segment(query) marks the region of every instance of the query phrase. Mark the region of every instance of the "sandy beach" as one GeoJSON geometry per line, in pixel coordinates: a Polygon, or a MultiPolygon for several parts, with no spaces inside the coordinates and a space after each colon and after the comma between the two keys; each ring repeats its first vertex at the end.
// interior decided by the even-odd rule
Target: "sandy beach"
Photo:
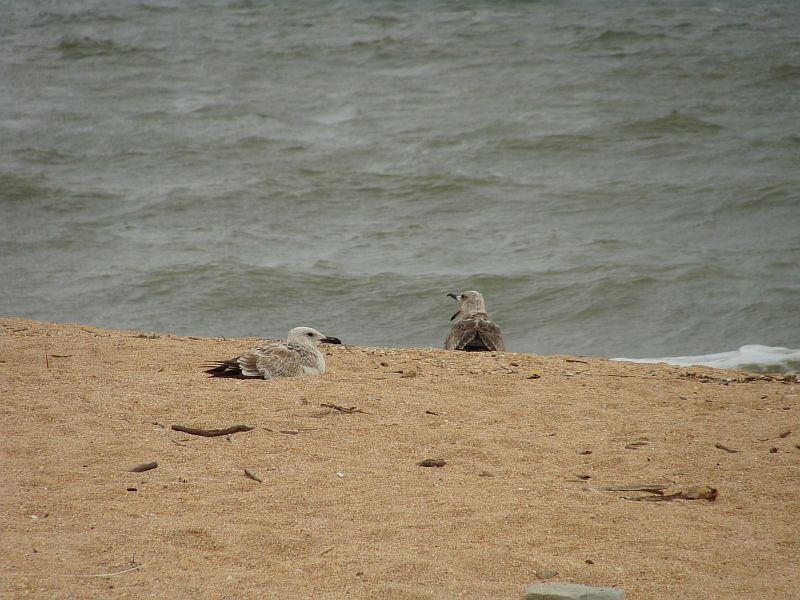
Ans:
{"type": "Polygon", "coordinates": [[[210,379],[201,368],[206,361],[231,358],[252,346],[258,339],[209,339],[2,318],[0,322],[0,388],[2,392],[0,597],[83,598],[521,598],[525,584],[544,581],[621,587],[629,598],[800,598],[800,384],[742,372],[616,362],[596,358],[505,353],[463,353],[434,349],[324,347],[329,370],[321,377],[268,380],[210,379]],[[173,425],[214,430],[243,424],[253,429],[210,438],[173,430],[173,425]],[[158,467],[139,473],[130,469],[154,461],[158,467]],[[420,466],[427,458],[442,466],[420,466]]]}

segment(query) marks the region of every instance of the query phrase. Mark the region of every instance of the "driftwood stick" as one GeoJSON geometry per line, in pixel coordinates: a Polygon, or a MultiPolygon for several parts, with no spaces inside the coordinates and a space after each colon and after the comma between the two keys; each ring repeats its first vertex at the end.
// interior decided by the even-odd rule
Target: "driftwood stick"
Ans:
{"type": "Polygon", "coordinates": [[[346,407],[334,404],[328,403],[321,403],[319,406],[333,409],[341,413],[349,414],[356,413],[364,413],[364,410],[359,409],[355,406],[350,407],[346,407]]]}
{"type": "Polygon", "coordinates": [[[715,443],[715,448],[723,450],[729,453],[737,453],[741,451],[726,446],[720,443],[715,443]]]}
{"type": "Polygon", "coordinates": [[[622,497],[627,500],[657,502],[670,501],[678,499],[689,500],[707,500],[713,502],[717,499],[718,495],[717,489],[710,486],[692,486],[668,495],[647,496],[633,497],[622,497]]]}
{"type": "Polygon", "coordinates": [[[262,479],[247,469],[244,469],[244,472],[245,476],[259,483],[262,483],[262,479]]]}
{"type": "Polygon", "coordinates": [[[92,575],[87,575],[87,577],[111,577],[122,574],[142,568],[143,565],[135,564],[137,565],[132,566],[129,568],[119,571],[111,573],[104,573],[92,575]]]}
{"type": "Polygon", "coordinates": [[[241,424],[223,429],[202,429],[189,427],[177,424],[172,424],[171,429],[175,431],[179,431],[194,435],[206,437],[211,437],[222,436],[238,432],[244,432],[252,430],[253,427],[241,424]]]}
{"type": "Polygon", "coordinates": [[[647,491],[655,494],[659,494],[663,493],[663,490],[668,488],[671,484],[661,483],[643,483],[641,484],[617,485],[607,486],[599,488],[599,491],[647,491]]]}
{"type": "Polygon", "coordinates": [[[136,473],[145,472],[154,469],[158,467],[158,462],[149,462],[151,463],[146,463],[138,465],[128,470],[136,473]]]}

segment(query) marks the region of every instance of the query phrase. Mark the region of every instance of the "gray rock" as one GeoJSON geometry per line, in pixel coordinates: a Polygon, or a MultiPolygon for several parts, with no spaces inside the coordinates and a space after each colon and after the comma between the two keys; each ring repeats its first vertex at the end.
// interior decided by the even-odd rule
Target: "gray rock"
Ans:
{"type": "Polygon", "coordinates": [[[624,596],[624,590],[618,588],[583,586],[585,585],[566,583],[544,583],[540,584],[531,584],[526,586],[524,594],[525,600],[623,600],[624,596]]]}

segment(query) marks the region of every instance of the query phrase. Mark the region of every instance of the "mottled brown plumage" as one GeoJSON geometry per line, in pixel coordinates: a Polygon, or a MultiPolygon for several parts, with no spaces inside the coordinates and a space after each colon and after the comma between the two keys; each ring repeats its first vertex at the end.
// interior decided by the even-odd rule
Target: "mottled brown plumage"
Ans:
{"type": "Polygon", "coordinates": [[[298,327],[290,330],[286,341],[265,342],[230,360],[211,363],[205,372],[214,377],[253,378],[255,377],[269,379],[276,377],[291,377],[309,375],[321,375],[326,369],[324,356],[316,347],[317,342],[337,344],[342,343],[336,338],[326,337],[315,329],[307,327],[298,327]]]}
{"type": "Polygon", "coordinates": [[[486,311],[482,295],[475,291],[465,291],[458,295],[447,294],[460,302],[459,310],[452,316],[451,320],[461,317],[453,326],[445,342],[445,349],[471,351],[505,351],[501,330],[497,324],[493,322],[486,311]]]}

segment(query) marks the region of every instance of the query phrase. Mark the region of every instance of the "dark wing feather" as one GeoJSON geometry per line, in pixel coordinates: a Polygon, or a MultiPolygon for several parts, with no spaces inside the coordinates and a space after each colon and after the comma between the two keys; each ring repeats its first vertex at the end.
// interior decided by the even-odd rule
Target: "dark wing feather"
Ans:
{"type": "Polygon", "coordinates": [[[246,378],[242,373],[237,357],[226,361],[217,361],[211,362],[204,366],[209,367],[204,371],[213,377],[246,378]]]}

